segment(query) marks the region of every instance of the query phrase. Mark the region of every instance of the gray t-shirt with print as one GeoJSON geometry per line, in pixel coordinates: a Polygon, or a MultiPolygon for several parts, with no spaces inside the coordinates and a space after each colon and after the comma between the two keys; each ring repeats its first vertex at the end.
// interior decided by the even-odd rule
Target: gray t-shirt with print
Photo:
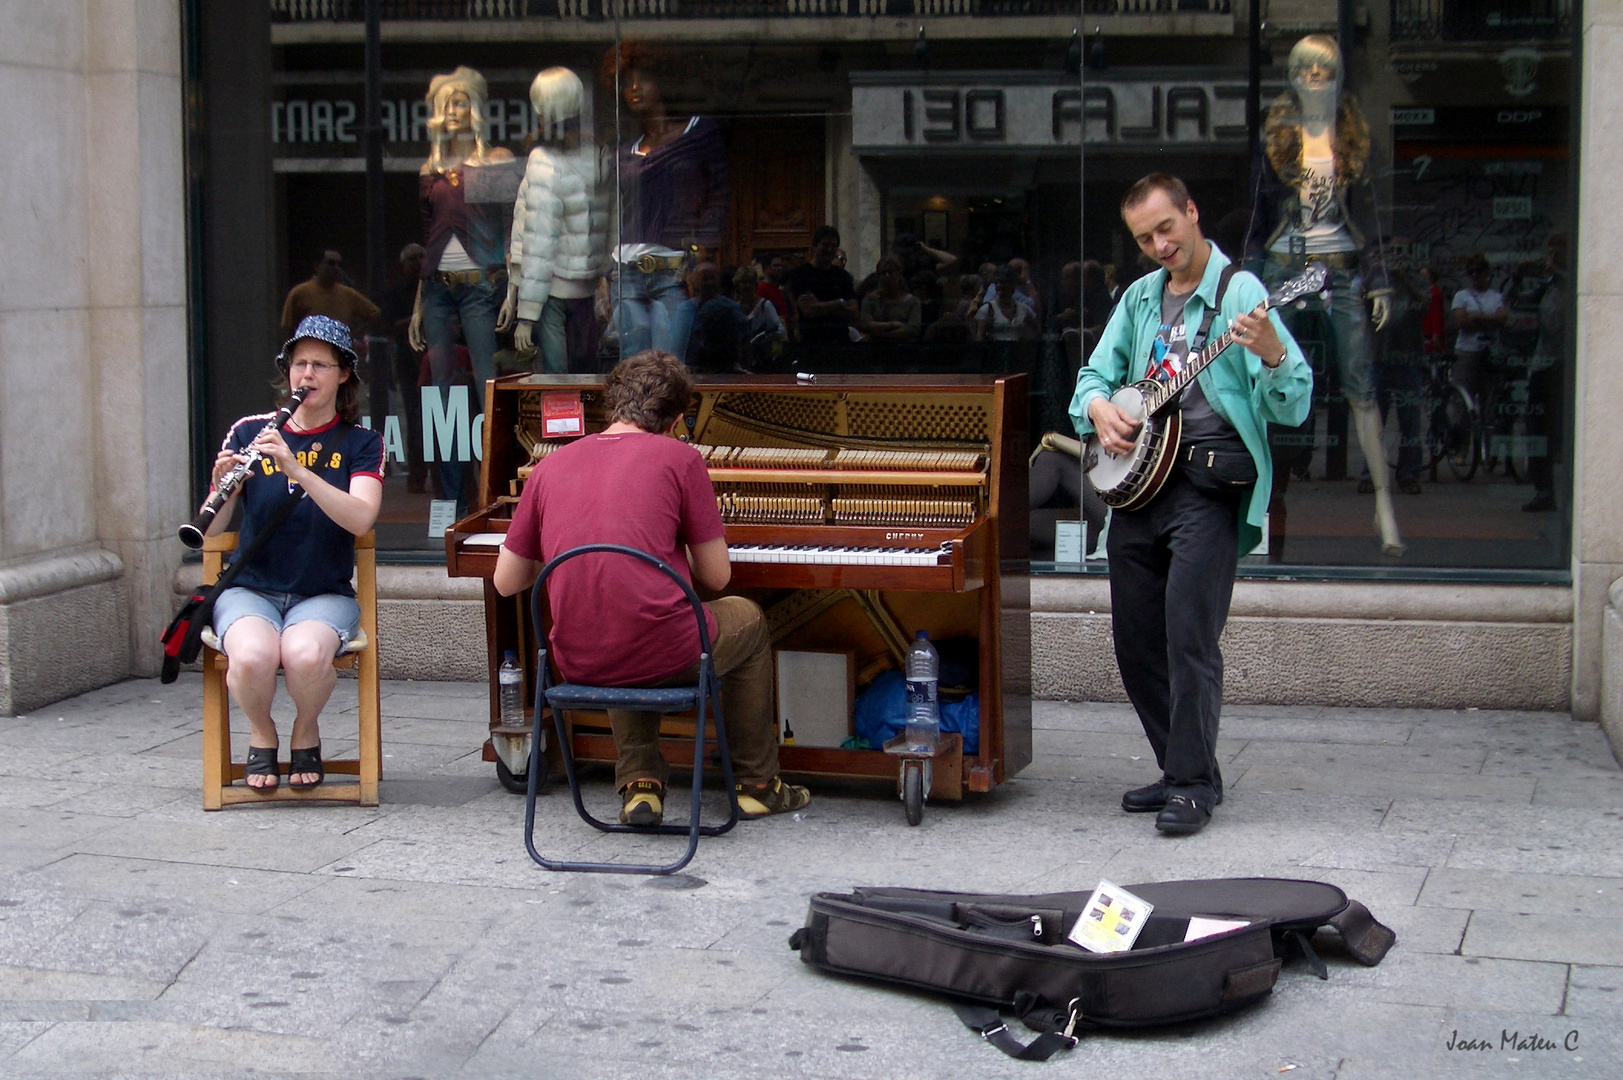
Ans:
{"type": "MultiPolygon", "coordinates": [[[[1161,324],[1154,344],[1149,375],[1162,381],[1169,380],[1184,370],[1189,346],[1183,312],[1190,293],[1179,294],[1163,288],[1161,324]]],[[[1239,438],[1237,430],[1214,410],[1197,379],[1186,388],[1181,399],[1182,423],[1181,442],[1188,443],[1222,440],[1233,441],[1239,438]]]]}

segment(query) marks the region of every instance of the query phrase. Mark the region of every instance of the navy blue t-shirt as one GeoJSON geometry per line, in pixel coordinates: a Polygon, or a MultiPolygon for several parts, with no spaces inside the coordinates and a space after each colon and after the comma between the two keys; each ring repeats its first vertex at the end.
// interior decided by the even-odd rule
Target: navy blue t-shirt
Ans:
{"type": "MultiPolygon", "coordinates": [[[[353,597],[354,536],[333,521],[307,496],[278,528],[260,552],[235,580],[234,585],[269,592],[283,592],[306,596],[334,593],[353,597]]],[[[384,449],[379,433],[336,419],[315,431],[300,432],[291,423],[281,432],[287,445],[310,468],[335,487],[348,492],[352,476],[384,477],[384,449]]],[[[289,494],[290,486],[280,468],[268,457],[257,461],[241,491],[244,513],[238,548],[245,548],[289,494]]],[[[261,414],[240,419],[226,436],[221,448],[243,453],[274,415],[261,414]]]]}

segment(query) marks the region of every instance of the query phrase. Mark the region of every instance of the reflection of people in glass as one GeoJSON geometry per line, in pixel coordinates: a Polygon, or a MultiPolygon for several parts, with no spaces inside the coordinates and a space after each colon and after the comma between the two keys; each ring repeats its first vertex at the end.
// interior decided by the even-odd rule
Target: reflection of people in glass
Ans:
{"type": "MultiPolygon", "coordinates": [[[[471,357],[478,401],[486,381],[493,376],[498,314],[506,292],[506,213],[512,206],[510,189],[505,203],[477,201],[467,193],[477,169],[513,159],[508,149],[488,147],[484,140],[485,80],[476,70],[460,66],[454,72],[433,78],[426,96],[433,112],[428,124],[432,151],[420,170],[419,201],[427,251],[409,334],[411,347],[428,353],[434,385],[442,392],[456,380],[452,366],[458,322],[471,357]]],[[[442,494],[462,507],[462,462],[445,462],[441,469],[442,494]]]]}
{"type": "Polygon", "coordinates": [[[608,213],[600,188],[607,172],[594,148],[581,146],[580,120],[585,89],[579,78],[567,68],[553,67],[538,73],[529,91],[539,127],[540,143],[531,150],[513,213],[507,313],[516,313],[515,346],[521,350],[530,348],[538,322],[542,370],[554,373],[585,369],[586,360],[595,363],[595,317],[591,309],[597,284],[605,269],[608,213]]]}
{"type": "Polygon", "coordinates": [[[1000,268],[996,272],[993,288],[976,316],[976,339],[1010,342],[1035,338],[1041,329],[1034,309],[1018,298],[1020,270],[1012,264],[1000,268]]]}
{"type": "Polygon", "coordinates": [[[617,165],[619,192],[619,242],[615,250],[616,279],[612,287],[614,306],[613,323],[623,357],[651,348],[684,356],[690,327],[678,311],[686,297],[682,279],[683,268],[722,244],[729,210],[726,152],[718,124],[707,116],[676,117],[668,113],[660,81],[672,76],[668,54],[639,42],[623,42],[605,56],[602,74],[606,85],[617,85],[624,104],[640,125],[640,134],[620,147],[617,165]]]}
{"type": "Polygon", "coordinates": [[[1545,444],[1540,454],[1537,444],[1529,448],[1529,479],[1534,488],[1534,498],[1522,507],[1526,512],[1548,512],[1556,509],[1552,468],[1562,433],[1563,380],[1566,349],[1566,266],[1568,245],[1564,236],[1549,238],[1543,279],[1536,287],[1538,318],[1538,335],[1530,365],[1529,388],[1527,406],[1527,434],[1531,438],[1543,437],[1545,444]]]}
{"type": "Polygon", "coordinates": [[[1340,90],[1341,56],[1333,37],[1309,34],[1292,49],[1288,64],[1290,87],[1271,107],[1265,125],[1265,155],[1269,168],[1259,191],[1263,203],[1253,217],[1253,229],[1267,228],[1265,280],[1270,288],[1300,273],[1310,260],[1323,262],[1330,269],[1328,302],[1310,301],[1306,311],[1290,308],[1281,312],[1293,333],[1301,334],[1304,320],[1322,313],[1329,319],[1341,389],[1351,408],[1361,449],[1370,471],[1376,498],[1376,522],[1384,555],[1402,555],[1403,547],[1392,510],[1390,477],[1381,440],[1381,419],[1375,403],[1369,321],[1383,328],[1389,314],[1388,286],[1369,171],[1370,142],[1368,125],[1353,94],[1340,90]]]}
{"type": "Polygon", "coordinates": [[[1477,251],[1466,259],[1465,268],[1471,284],[1456,292],[1451,303],[1453,322],[1458,332],[1455,343],[1455,359],[1451,372],[1452,380],[1468,392],[1480,408],[1483,403],[1490,349],[1497,331],[1505,326],[1508,317],[1502,292],[1491,287],[1491,266],[1485,255],[1477,251]]]}
{"type": "Polygon", "coordinates": [[[858,315],[853,277],[834,261],[840,248],[840,234],[833,226],[825,224],[814,230],[810,260],[792,269],[784,279],[784,290],[790,299],[793,322],[803,343],[813,345],[837,345],[850,343],[849,328],[858,315]]]}
{"type": "Polygon", "coordinates": [[[326,250],[311,278],[294,286],[286,296],[281,319],[282,330],[289,333],[307,316],[317,314],[327,316],[345,324],[353,335],[359,335],[365,327],[378,317],[379,309],[363,294],[342,282],[343,258],[337,250],[326,250]]]}
{"type": "Polygon", "coordinates": [[[877,287],[863,298],[860,307],[860,329],[871,339],[886,341],[911,341],[919,338],[922,327],[920,298],[907,291],[901,262],[895,257],[887,256],[880,259],[876,267],[877,287]]]}

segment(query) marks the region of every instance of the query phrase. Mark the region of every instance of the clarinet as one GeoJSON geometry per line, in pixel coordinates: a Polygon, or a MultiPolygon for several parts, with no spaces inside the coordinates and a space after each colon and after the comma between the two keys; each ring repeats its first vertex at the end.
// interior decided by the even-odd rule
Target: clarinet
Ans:
{"type": "MultiPolygon", "coordinates": [[[[247,478],[253,467],[263,456],[257,449],[250,447],[242,461],[222,477],[192,522],[180,526],[178,533],[180,540],[190,549],[200,549],[204,542],[204,535],[223,506],[247,478]]],[[[288,401],[265,427],[279,431],[286,425],[310,391],[310,387],[301,387],[292,391],[288,401]]]]}

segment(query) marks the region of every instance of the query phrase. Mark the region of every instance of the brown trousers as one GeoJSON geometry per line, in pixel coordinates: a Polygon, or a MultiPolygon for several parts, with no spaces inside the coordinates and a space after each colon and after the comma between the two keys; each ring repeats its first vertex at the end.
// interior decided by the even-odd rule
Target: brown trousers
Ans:
{"type": "MultiPolygon", "coordinates": [[[[704,605],[716,618],[717,630],[712,643],[712,662],[721,682],[722,713],[737,783],[758,788],[778,773],[778,731],[772,710],[773,692],[772,652],[764,616],[758,604],[743,597],[724,597],[704,605]]],[[[612,710],[608,714],[617,749],[616,784],[619,789],[642,777],[666,781],[670,769],[659,750],[659,713],[612,710]]],[[[691,685],[698,680],[697,663],[692,668],[651,686],[691,685]]]]}

